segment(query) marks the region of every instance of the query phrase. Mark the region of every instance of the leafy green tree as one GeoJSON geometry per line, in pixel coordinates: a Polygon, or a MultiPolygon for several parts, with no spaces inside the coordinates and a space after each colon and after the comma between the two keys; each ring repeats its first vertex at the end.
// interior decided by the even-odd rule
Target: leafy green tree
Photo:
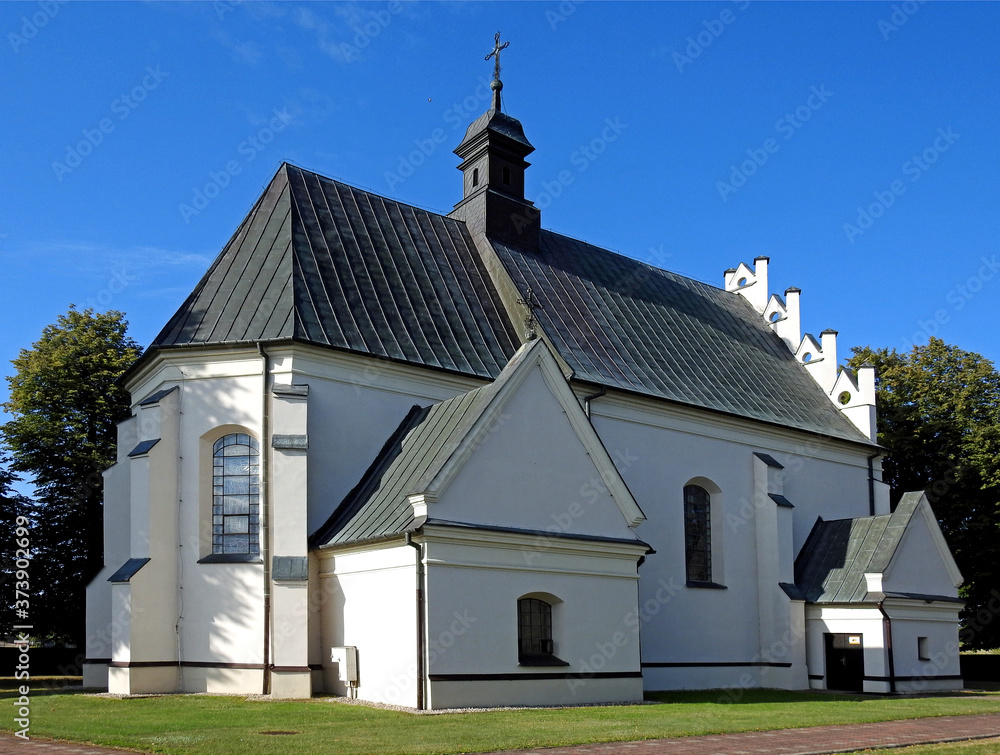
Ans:
{"type": "Polygon", "coordinates": [[[54,324],[45,328],[40,339],[13,361],[17,373],[9,378],[10,398],[2,407],[14,417],[0,428],[0,433],[12,457],[12,471],[26,473],[34,488],[37,521],[32,537],[31,617],[37,637],[85,646],[85,586],[101,568],[103,558],[103,471],[115,461],[117,423],[129,415],[129,394],[115,381],[140,354],[140,347],[126,335],[127,324],[122,313],[113,311],[98,315],[90,309],[80,312],[73,307],[54,324]]]}
{"type": "Polygon", "coordinates": [[[905,491],[925,490],[966,582],[961,594],[966,600],[962,641],[971,648],[1000,647],[1000,617],[994,609],[1000,602],[1000,486],[1000,375],[989,360],[931,337],[930,342],[902,354],[890,349],[855,348],[849,364],[855,369],[867,361],[875,365],[879,421],[878,442],[887,448],[883,477],[893,488],[893,507],[905,491]]]}
{"type": "Polygon", "coordinates": [[[15,591],[24,585],[18,585],[17,573],[16,565],[19,551],[31,553],[30,536],[28,548],[19,549],[18,525],[24,525],[29,532],[33,530],[34,523],[34,509],[33,502],[13,489],[14,482],[18,479],[9,469],[9,458],[0,456],[0,589],[2,593],[0,623],[0,636],[5,637],[12,635],[14,625],[25,623],[17,620],[17,595],[15,591]]]}

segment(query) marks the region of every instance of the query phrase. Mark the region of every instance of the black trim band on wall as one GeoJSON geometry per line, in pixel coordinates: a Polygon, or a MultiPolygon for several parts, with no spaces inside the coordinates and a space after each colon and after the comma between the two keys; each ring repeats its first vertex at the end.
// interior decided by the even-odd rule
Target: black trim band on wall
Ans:
{"type": "Polygon", "coordinates": [[[825,679],[825,675],[817,675],[811,674],[807,676],[809,680],[818,680],[820,681],[825,679]]]}
{"type": "Polygon", "coordinates": [[[112,658],[88,658],[84,660],[84,664],[109,664],[112,662],[112,658]]]}
{"type": "Polygon", "coordinates": [[[213,668],[247,670],[263,670],[263,664],[226,663],[191,661],[183,661],[179,663],[175,661],[132,661],[122,662],[110,661],[108,664],[109,668],[142,668],[165,667],[178,667],[213,668]]]}
{"type": "Polygon", "coordinates": [[[308,666],[284,666],[274,665],[270,668],[272,672],[283,673],[311,673],[312,669],[308,666]]]}
{"type": "Polygon", "coordinates": [[[644,668],[696,668],[719,667],[765,667],[788,668],[792,667],[793,663],[763,662],[752,662],[698,662],[684,663],[662,662],[644,662],[640,664],[644,668]]]}
{"type": "MultiPolygon", "coordinates": [[[[939,680],[945,681],[958,680],[964,679],[961,675],[925,675],[923,676],[894,676],[895,681],[900,682],[930,681],[939,680]]],[[[890,677],[880,676],[882,677],[868,676],[864,676],[863,681],[882,682],[890,682],[890,677]]]]}
{"type": "Polygon", "coordinates": [[[642,678],[641,671],[633,672],[606,672],[578,673],[567,672],[563,673],[508,673],[486,674],[430,674],[428,678],[433,682],[488,681],[516,681],[549,680],[559,679],[560,680],[577,679],[582,680],[597,679],[642,678]]]}

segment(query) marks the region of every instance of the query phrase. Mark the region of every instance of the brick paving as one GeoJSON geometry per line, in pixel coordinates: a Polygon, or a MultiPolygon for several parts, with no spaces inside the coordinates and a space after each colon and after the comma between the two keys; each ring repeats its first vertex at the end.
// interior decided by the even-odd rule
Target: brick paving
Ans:
{"type": "MultiPolygon", "coordinates": [[[[493,755],[585,755],[592,753],[633,753],[643,755],[822,755],[878,748],[893,748],[911,745],[993,738],[1000,753],[1000,714],[938,717],[864,724],[814,727],[763,732],[755,732],[571,746],[567,747],[504,751],[493,755]]],[[[0,755],[112,755],[136,751],[103,748],[89,745],[38,739],[22,740],[4,732],[0,737],[0,755]]]]}
{"type": "MultiPolygon", "coordinates": [[[[910,745],[1000,737],[1000,714],[938,717],[874,723],[815,727],[758,732],[582,745],[554,748],[503,751],[502,755],[584,755],[613,752],[655,755],[822,755],[876,748],[892,748],[910,745]]],[[[1000,738],[996,749],[1000,753],[1000,738]]]]}

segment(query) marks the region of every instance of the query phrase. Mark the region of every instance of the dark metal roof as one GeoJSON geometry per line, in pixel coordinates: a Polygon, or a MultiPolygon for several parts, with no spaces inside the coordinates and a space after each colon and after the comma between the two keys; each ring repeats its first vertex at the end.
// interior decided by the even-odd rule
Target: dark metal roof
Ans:
{"type": "Polygon", "coordinates": [[[497,376],[519,344],[464,223],[384,198],[285,164],[186,302],[157,337],[152,347],[291,339],[489,378],[497,376]]]}
{"type": "MultiPolygon", "coordinates": [[[[152,344],[144,359],[162,347],[291,339],[489,379],[497,377],[520,342],[465,223],[366,192],[283,163],[267,189],[196,288],[152,344]]],[[[530,285],[542,304],[537,317],[559,353],[579,380],[873,446],[842,414],[744,298],[559,234],[541,231],[541,251],[531,252],[491,242],[522,297],[530,285]]],[[[485,113],[482,127],[515,120],[500,113],[485,113]]]]}
{"type": "Polygon", "coordinates": [[[868,593],[865,573],[882,573],[887,569],[921,497],[921,493],[906,493],[892,514],[828,521],[818,520],[795,561],[795,585],[807,601],[818,603],[848,603],[869,602],[880,599],[882,595],[873,596],[868,593]]]}
{"type": "Polygon", "coordinates": [[[130,558],[114,573],[109,577],[107,581],[113,583],[127,583],[144,565],[150,561],[150,558],[130,558]]]}
{"type": "Polygon", "coordinates": [[[493,241],[493,245],[519,290],[533,289],[542,307],[535,313],[562,358],[573,368],[577,379],[862,443],[871,442],[838,410],[784,344],[743,297],[697,281],[677,275],[581,241],[542,230],[539,252],[527,252],[493,241]]]}
{"type": "Polygon", "coordinates": [[[157,404],[158,402],[178,388],[178,386],[174,386],[169,388],[158,391],[154,393],[145,399],[139,402],[138,406],[149,406],[157,404]]]}
{"type": "Polygon", "coordinates": [[[161,440],[159,438],[141,441],[126,455],[130,458],[144,455],[149,453],[149,451],[161,440]]]}
{"type": "Polygon", "coordinates": [[[502,135],[528,148],[529,152],[535,150],[524,134],[522,124],[518,120],[495,109],[491,108],[476,119],[468,128],[462,141],[455,151],[460,152],[463,146],[484,131],[491,131],[502,135]]]}

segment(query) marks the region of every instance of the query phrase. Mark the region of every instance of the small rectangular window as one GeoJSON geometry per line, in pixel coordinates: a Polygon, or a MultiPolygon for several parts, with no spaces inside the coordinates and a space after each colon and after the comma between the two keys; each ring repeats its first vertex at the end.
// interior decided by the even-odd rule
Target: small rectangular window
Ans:
{"type": "Polygon", "coordinates": [[[928,638],[922,636],[917,638],[918,652],[918,658],[922,661],[928,661],[930,658],[928,638]]]}

